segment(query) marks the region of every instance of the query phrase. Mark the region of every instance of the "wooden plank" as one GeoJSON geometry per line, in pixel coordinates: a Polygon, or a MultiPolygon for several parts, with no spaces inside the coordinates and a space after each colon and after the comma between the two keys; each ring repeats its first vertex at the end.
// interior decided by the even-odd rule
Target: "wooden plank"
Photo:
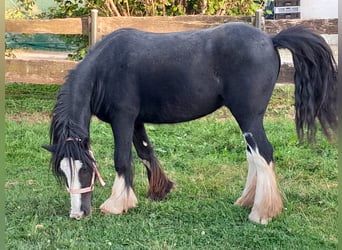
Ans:
{"type": "Polygon", "coordinates": [[[77,64],[77,62],[65,60],[34,60],[12,59],[5,59],[5,82],[20,82],[42,84],[62,84],[69,70],[73,69],[77,64]]]}
{"type": "MultiPolygon", "coordinates": [[[[206,28],[229,22],[241,22],[252,23],[253,17],[209,16],[200,15],[192,16],[182,16],[168,17],[164,16],[146,17],[99,17],[99,24],[97,31],[100,35],[104,35],[121,28],[128,27],[154,32],[170,32],[206,28]]],[[[66,18],[64,19],[31,19],[33,20],[9,19],[5,19],[5,32],[34,34],[35,33],[64,34],[82,34],[87,35],[89,30],[88,18],[66,18]]],[[[338,19],[314,19],[310,20],[292,19],[283,19],[279,20],[265,20],[265,31],[270,34],[275,34],[286,28],[296,25],[303,25],[311,27],[317,32],[323,34],[338,34],[338,19]]]]}
{"type": "Polygon", "coordinates": [[[338,34],[338,19],[311,19],[307,20],[295,19],[281,19],[279,20],[265,20],[265,32],[269,34],[274,34],[278,33],[282,30],[293,26],[299,25],[303,25],[309,27],[315,31],[316,32],[322,34],[338,34]]]}
{"type": "MultiPolygon", "coordinates": [[[[244,17],[218,16],[211,16],[197,15],[195,16],[180,16],[168,17],[164,16],[162,17],[158,16],[152,17],[99,17],[99,24],[97,30],[99,36],[105,35],[115,30],[122,28],[134,28],[146,31],[155,32],[174,32],[188,30],[208,28],[229,22],[239,22],[252,23],[255,18],[250,16],[244,17]]],[[[279,20],[265,20],[265,33],[274,34],[278,33],[282,30],[297,25],[303,25],[311,28],[318,33],[323,34],[338,34],[338,19],[314,19],[310,20],[292,19],[283,19],[279,20]]]]}
{"type": "MultiPolygon", "coordinates": [[[[13,59],[6,59],[5,72],[5,82],[20,82],[40,84],[63,84],[65,78],[70,70],[76,67],[77,62],[73,61],[63,60],[35,60],[13,59]]],[[[294,71],[292,66],[288,64],[282,64],[277,83],[292,83],[294,71]]]]}
{"type": "Polygon", "coordinates": [[[105,35],[115,30],[122,28],[133,28],[146,31],[160,33],[181,31],[199,29],[212,27],[223,23],[232,22],[242,22],[251,23],[253,18],[249,17],[214,16],[198,15],[194,16],[176,16],[172,17],[166,16],[140,17],[98,17],[98,23],[99,23],[97,31],[100,37],[101,36],[105,35]]]}
{"type": "Polygon", "coordinates": [[[36,33],[59,34],[79,34],[88,35],[88,18],[67,18],[63,19],[33,19],[29,20],[23,19],[5,19],[5,32],[12,33],[19,33],[32,34],[36,33]]]}

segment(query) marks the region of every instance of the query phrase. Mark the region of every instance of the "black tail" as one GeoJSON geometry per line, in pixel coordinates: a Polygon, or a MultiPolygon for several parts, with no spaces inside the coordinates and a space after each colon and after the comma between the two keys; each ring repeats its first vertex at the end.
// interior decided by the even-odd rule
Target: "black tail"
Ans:
{"type": "Polygon", "coordinates": [[[300,26],[296,26],[282,31],[272,38],[275,49],[284,48],[289,49],[292,53],[295,71],[294,79],[295,85],[295,97],[296,125],[299,141],[303,141],[306,137],[309,142],[315,141],[316,129],[315,121],[317,117],[324,133],[329,140],[333,140],[337,132],[338,125],[337,102],[337,67],[330,47],[320,35],[316,34],[304,27],[300,26]]]}

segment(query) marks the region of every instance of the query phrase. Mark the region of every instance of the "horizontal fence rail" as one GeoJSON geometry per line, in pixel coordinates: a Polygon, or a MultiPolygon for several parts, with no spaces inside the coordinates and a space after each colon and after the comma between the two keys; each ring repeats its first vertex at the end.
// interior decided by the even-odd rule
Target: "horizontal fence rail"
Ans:
{"type": "Polygon", "coordinates": [[[6,65],[5,82],[18,82],[23,83],[46,84],[62,84],[68,72],[76,66],[78,62],[67,60],[44,60],[10,59],[6,59],[5,62],[6,65]]]}
{"type": "MultiPolygon", "coordinates": [[[[242,22],[251,24],[258,27],[261,25],[262,29],[269,34],[275,34],[286,28],[296,25],[305,25],[311,28],[315,31],[321,34],[338,34],[337,19],[324,19],[306,20],[294,19],[272,20],[263,20],[262,24],[255,24],[260,19],[251,16],[245,17],[215,16],[195,15],[197,16],[153,17],[110,17],[82,18],[48,19],[16,20],[11,19],[5,20],[5,32],[12,33],[35,34],[39,33],[50,34],[77,34],[88,35],[94,42],[101,39],[105,35],[117,29],[130,27],[146,31],[162,33],[206,28],[229,22],[242,22]]],[[[6,59],[5,72],[5,82],[19,82],[43,84],[62,84],[69,70],[73,69],[78,63],[66,60],[47,60],[17,59],[6,59]]],[[[287,82],[293,82],[293,68],[291,65],[283,64],[278,79],[278,83],[287,82]]]]}
{"type": "Polygon", "coordinates": [[[24,19],[5,19],[5,32],[10,33],[36,34],[79,34],[88,35],[89,29],[88,18],[67,18],[63,19],[32,19],[28,20],[24,19]]]}
{"type": "MultiPolygon", "coordinates": [[[[205,28],[206,28],[229,22],[239,22],[252,23],[255,17],[210,16],[206,16],[196,15],[197,16],[153,17],[98,17],[98,22],[97,33],[103,36],[117,29],[130,27],[153,32],[169,32],[205,28]]],[[[5,32],[10,33],[18,33],[33,34],[38,33],[61,34],[79,34],[88,35],[90,32],[90,18],[66,18],[64,19],[34,19],[30,20],[10,19],[5,19],[5,32]]],[[[281,19],[277,20],[264,20],[264,31],[270,34],[274,34],[286,28],[296,25],[304,25],[310,27],[315,31],[321,34],[338,34],[338,19],[312,19],[308,20],[294,19],[281,19]]]]}

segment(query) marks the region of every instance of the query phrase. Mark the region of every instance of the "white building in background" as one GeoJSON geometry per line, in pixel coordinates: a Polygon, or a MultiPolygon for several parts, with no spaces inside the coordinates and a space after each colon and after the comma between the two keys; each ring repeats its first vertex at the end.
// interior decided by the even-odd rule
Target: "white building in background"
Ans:
{"type": "Polygon", "coordinates": [[[338,18],[338,1],[340,0],[300,0],[300,5],[301,19],[321,19],[338,18]]]}
{"type": "MultiPolygon", "coordinates": [[[[340,4],[337,2],[342,0],[300,0],[301,19],[325,19],[338,18],[338,5],[340,4]]],[[[324,36],[330,45],[333,46],[337,47],[338,44],[338,35],[336,34],[334,35],[324,35],[324,36]]],[[[336,60],[337,58],[337,48],[336,49],[336,60]]]]}

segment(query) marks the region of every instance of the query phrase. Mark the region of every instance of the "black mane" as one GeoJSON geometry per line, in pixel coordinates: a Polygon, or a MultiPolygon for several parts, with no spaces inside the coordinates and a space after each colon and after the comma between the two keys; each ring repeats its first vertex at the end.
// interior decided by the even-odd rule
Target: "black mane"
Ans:
{"type": "Polygon", "coordinates": [[[72,98],[75,97],[71,95],[72,91],[70,89],[70,81],[72,80],[74,71],[71,71],[67,80],[59,92],[57,98],[57,102],[53,110],[52,119],[50,129],[50,143],[52,147],[53,154],[50,163],[53,173],[60,181],[64,176],[60,169],[60,163],[63,158],[71,158],[74,160],[80,160],[85,167],[92,168],[92,165],[95,161],[89,152],[90,148],[90,140],[88,131],[75,122],[71,116],[72,98]]]}

